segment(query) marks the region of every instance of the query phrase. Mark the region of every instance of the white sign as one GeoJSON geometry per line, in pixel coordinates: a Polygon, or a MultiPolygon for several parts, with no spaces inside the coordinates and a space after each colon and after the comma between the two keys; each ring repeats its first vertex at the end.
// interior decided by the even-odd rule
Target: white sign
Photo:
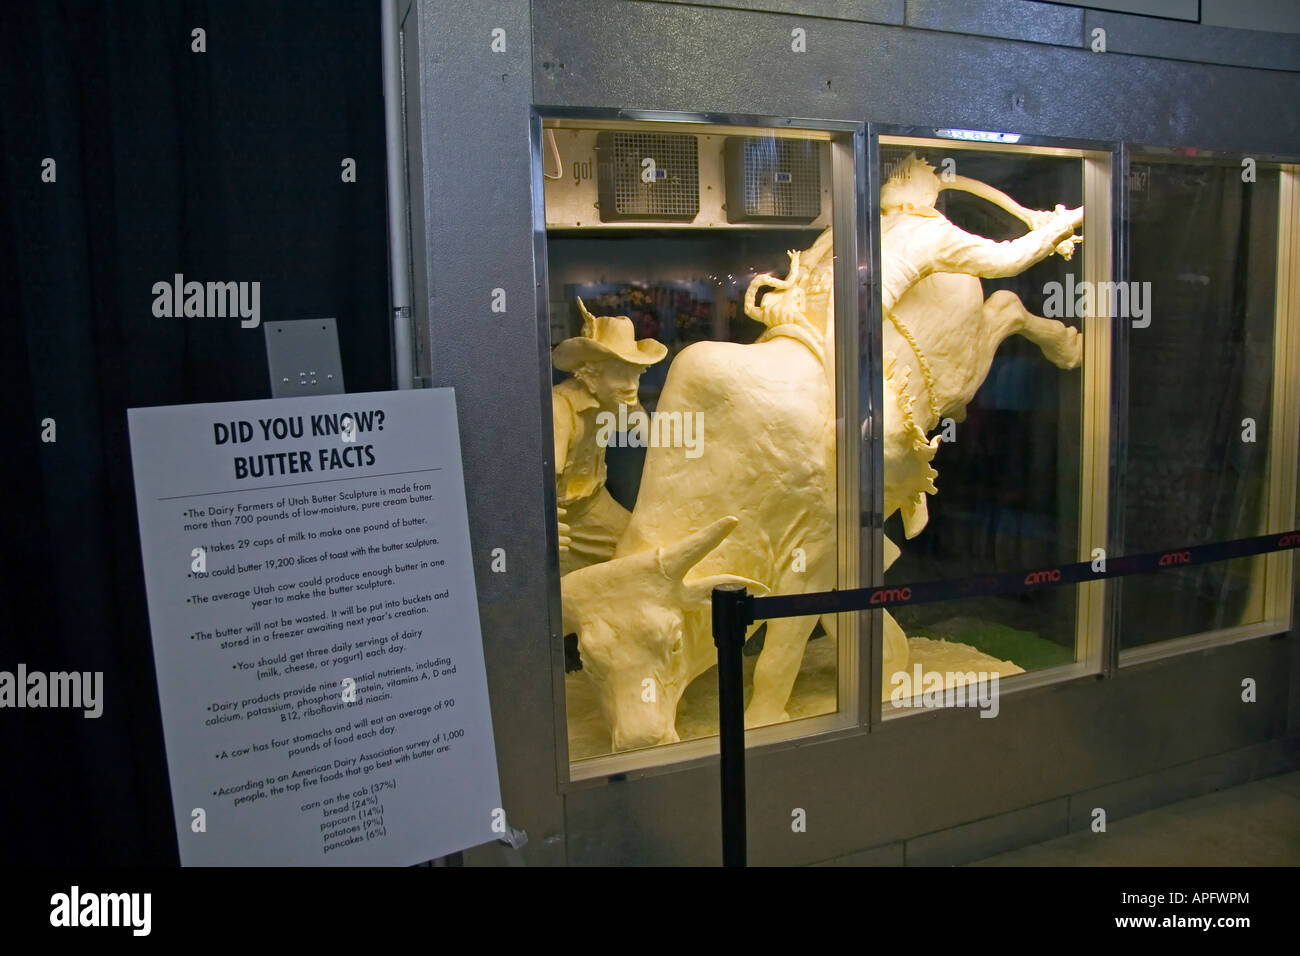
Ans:
{"type": "Polygon", "coordinates": [[[501,837],[503,825],[472,564],[453,389],[431,389],[136,409],[128,412],[138,514],[156,669],[181,860],[186,865],[413,864],[501,837]]]}

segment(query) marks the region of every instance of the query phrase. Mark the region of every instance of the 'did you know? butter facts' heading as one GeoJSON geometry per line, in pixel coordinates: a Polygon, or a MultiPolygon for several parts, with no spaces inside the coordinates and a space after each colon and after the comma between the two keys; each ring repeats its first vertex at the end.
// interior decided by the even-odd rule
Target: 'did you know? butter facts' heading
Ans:
{"type": "Polygon", "coordinates": [[[493,839],[500,801],[469,539],[454,395],[448,388],[129,410],[130,439],[152,636],[181,858],[186,865],[414,864],[493,839]]]}

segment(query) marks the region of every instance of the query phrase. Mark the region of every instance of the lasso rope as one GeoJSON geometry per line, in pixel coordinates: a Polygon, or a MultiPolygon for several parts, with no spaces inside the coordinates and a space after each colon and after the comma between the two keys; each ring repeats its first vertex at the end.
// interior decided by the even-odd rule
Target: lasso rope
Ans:
{"type": "Polygon", "coordinates": [[[909,329],[891,311],[886,310],[886,316],[910,347],[917,361],[927,392],[928,403],[936,426],[940,420],[940,414],[935,402],[936,386],[935,380],[925,356],[909,329]]]}

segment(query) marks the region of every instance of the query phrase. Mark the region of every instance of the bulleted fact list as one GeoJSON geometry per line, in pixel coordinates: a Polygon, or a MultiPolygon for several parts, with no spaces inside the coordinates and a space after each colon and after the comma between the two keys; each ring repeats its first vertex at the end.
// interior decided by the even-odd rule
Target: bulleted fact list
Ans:
{"type": "Polygon", "coordinates": [[[412,864],[500,837],[503,825],[469,539],[454,397],[448,388],[129,410],[128,415],[150,623],[181,858],[186,865],[412,864]]]}

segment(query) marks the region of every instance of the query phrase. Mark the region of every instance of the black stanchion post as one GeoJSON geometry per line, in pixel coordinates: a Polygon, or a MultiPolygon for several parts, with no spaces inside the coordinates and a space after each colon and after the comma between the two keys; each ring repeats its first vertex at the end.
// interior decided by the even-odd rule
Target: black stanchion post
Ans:
{"type": "Polygon", "coordinates": [[[746,836],[744,710],[742,653],[749,617],[749,596],[743,586],[725,585],[714,589],[712,596],[713,635],[718,654],[719,718],[723,866],[744,867],[747,859],[746,836]]]}

